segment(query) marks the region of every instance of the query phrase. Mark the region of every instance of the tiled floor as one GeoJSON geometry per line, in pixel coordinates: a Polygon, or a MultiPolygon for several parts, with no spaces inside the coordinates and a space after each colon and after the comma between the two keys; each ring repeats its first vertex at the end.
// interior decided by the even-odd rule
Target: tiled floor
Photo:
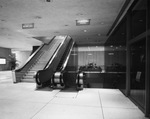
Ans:
{"type": "Polygon", "coordinates": [[[118,90],[116,89],[97,89],[87,88],[83,90],[78,92],[75,90],[70,90],[70,89],[62,91],[58,90],[53,90],[47,87],[47,88],[41,90],[37,90],[35,89],[36,85],[33,83],[19,83],[13,84],[12,82],[11,75],[6,77],[4,76],[0,78],[0,119],[147,119],[141,111],[127,98],[118,90]]]}

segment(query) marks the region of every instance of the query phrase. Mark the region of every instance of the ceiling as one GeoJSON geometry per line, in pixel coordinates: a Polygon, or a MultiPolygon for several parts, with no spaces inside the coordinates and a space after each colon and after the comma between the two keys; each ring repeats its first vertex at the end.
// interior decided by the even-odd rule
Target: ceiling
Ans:
{"type": "Polygon", "coordinates": [[[100,45],[104,44],[107,39],[107,34],[111,28],[126,0],[51,0],[51,2],[47,2],[46,0],[0,0],[0,47],[4,47],[13,49],[18,50],[31,50],[33,46],[42,44],[44,42],[49,42],[54,36],[63,35],[69,35],[75,40],[78,45],[100,45]],[[76,20],[81,20],[84,19],[90,19],[91,21],[90,25],[76,26],[76,20]],[[34,28],[26,29],[22,29],[22,25],[27,23],[34,23],[34,28]]]}

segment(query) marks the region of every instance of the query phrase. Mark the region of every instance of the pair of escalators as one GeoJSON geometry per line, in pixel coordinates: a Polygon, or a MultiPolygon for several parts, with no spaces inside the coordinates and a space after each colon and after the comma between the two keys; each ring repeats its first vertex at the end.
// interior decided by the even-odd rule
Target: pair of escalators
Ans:
{"type": "MultiPolygon", "coordinates": [[[[62,56],[60,62],[59,60],[59,65],[58,63],[57,67],[53,73],[51,77],[49,75],[49,79],[45,80],[47,81],[42,82],[44,77],[48,75],[52,70],[50,69],[38,71],[35,78],[36,78],[36,80],[37,88],[42,87],[44,85],[48,86],[46,85],[48,85],[55,89],[59,88],[60,89],[64,89],[66,85],[65,86],[65,81],[64,76],[63,76],[66,71],[67,62],[68,62],[72,49],[74,45],[74,41],[73,43],[70,39],[70,41],[67,46],[67,47],[62,56]],[[43,76],[39,79],[40,76],[39,75],[41,74],[43,73],[43,75],[40,75],[43,76]],[[44,73],[43,72],[48,72],[44,74],[44,73]]],[[[76,80],[76,89],[78,90],[82,90],[84,86],[84,73],[80,71],[77,73],[76,80]]],[[[58,60],[57,57],[56,60],[58,60]]]]}
{"type": "MultiPolygon", "coordinates": [[[[51,87],[55,89],[57,88],[62,89],[66,88],[65,87],[65,81],[64,80],[66,79],[63,79],[63,73],[59,72],[58,72],[54,73],[54,74],[51,80],[51,87]]],[[[85,77],[84,73],[79,71],[77,74],[76,79],[76,89],[79,90],[83,90],[84,86],[84,81],[85,81],[84,77],[85,77]]]]}
{"type": "MultiPolygon", "coordinates": [[[[36,82],[37,86],[37,87],[41,87],[46,84],[50,85],[54,88],[64,88],[65,86],[63,76],[65,72],[65,69],[71,53],[72,49],[74,45],[74,41],[68,36],[64,37],[56,37],[52,39],[49,43],[45,44],[42,45],[36,52],[31,55],[23,67],[15,71],[17,82],[27,81],[36,82]]],[[[81,85],[83,84],[82,77],[80,73],[77,73],[77,80],[76,78],[77,89],[82,89],[83,86],[81,85]]]]}

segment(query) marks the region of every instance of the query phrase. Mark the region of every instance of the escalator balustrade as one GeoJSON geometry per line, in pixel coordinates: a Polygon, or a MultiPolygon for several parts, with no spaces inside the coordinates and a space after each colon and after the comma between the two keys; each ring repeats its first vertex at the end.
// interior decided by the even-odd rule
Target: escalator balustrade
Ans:
{"type": "Polygon", "coordinates": [[[52,88],[61,88],[61,89],[65,88],[65,86],[63,78],[63,73],[59,72],[58,72],[54,73],[54,74],[52,78],[51,84],[52,88]]]}
{"type": "Polygon", "coordinates": [[[76,82],[77,88],[76,86],[77,90],[83,90],[84,86],[84,73],[83,72],[79,72],[77,75],[76,82]]]}

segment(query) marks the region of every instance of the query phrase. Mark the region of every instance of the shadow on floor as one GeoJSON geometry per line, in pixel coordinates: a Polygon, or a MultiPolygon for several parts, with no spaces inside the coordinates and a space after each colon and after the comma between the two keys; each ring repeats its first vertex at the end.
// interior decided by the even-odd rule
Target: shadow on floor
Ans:
{"type": "Polygon", "coordinates": [[[63,89],[59,92],[78,92],[76,88],[77,87],[68,87],[63,89]]]}
{"type": "Polygon", "coordinates": [[[51,87],[47,86],[48,87],[37,88],[36,91],[53,91],[53,89],[51,87]]]}

